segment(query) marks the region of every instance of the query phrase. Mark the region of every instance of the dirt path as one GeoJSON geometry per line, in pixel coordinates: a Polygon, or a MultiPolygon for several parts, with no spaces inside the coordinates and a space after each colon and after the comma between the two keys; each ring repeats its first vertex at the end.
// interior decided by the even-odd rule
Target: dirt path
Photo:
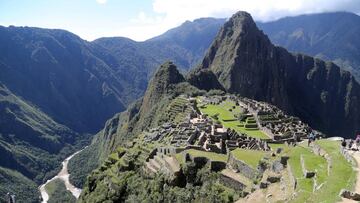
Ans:
{"type": "MultiPolygon", "coordinates": [[[[70,183],[69,178],[70,175],[67,168],[69,160],[77,154],[81,152],[83,149],[76,152],[70,156],[65,159],[62,163],[62,170],[55,176],[49,180],[47,180],[45,184],[41,185],[39,188],[42,198],[42,203],[47,203],[48,199],[49,201],[49,196],[45,188],[47,184],[56,179],[60,179],[65,182],[64,183],[66,187],[67,191],[68,189],[77,199],[80,195],[81,191],[81,189],[77,188],[73,185],[70,183]]],[[[86,148],[85,146],[84,150],[86,148]]]]}
{"type": "MultiPolygon", "coordinates": [[[[354,192],[359,193],[360,195],[360,169],[359,171],[360,163],[360,152],[358,151],[350,151],[349,153],[351,154],[356,162],[357,166],[355,170],[357,171],[356,179],[356,183],[354,188],[354,192]]],[[[343,199],[339,202],[342,203],[349,203],[358,202],[356,201],[344,198],[341,198],[343,199]]]]}

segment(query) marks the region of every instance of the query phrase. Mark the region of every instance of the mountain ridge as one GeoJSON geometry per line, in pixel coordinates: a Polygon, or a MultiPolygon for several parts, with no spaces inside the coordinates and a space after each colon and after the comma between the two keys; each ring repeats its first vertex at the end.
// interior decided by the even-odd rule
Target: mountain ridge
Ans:
{"type": "Polygon", "coordinates": [[[329,12],[328,13],[310,14],[284,18],[274,21],[265,23],[257,22],[258,26],[267,33],[267,34],[273,43],[282,46],[292,52],[299,52],[318,57],[324,60],[332,60],[338,65],[353,73],[359,82],[359,71],[360,63],[358,59],[360,55],[360,42],[357,37],[360,33],[360,16],[349,12],[329,12]]]}
{"type": "Polygon", "coordinates": [[[291,114],[298,116],[314,127],[330,135],[345,136],[356,133],[359,129],[360,125],[357,113],[360,103],[359,98],[360,86],[351,75],[334,64],[299,54],[293,55],[282,48],[274,46],[263,32],[259,30],[249,14],[245,12],[238,12],[224,24],[207,53],[202,63],[194,72],[200,72],[204,69],[211,70],[227,92],[237,93],[243,96],[272,103],[291,114]],[[332,113],[328,110],[332,108],[332,113]]]}

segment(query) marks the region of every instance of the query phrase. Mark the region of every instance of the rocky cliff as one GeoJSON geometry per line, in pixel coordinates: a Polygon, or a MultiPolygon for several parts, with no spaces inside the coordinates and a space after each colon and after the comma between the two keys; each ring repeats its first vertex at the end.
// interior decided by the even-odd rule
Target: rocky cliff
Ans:
{"type": "Polygon", "coordinates": [[[231,93],[237,93],[243,96],[272,103],[289,113],[297,116],[311,124],[313,128],[321,130],[327,134],[349,137],[353,136],[360,128],[359,112],[360,102],[360,86],[349,72],[344,71],[334,64],[304,55],[290,53],[283,48],[274,46],[263,32],[258,29],[251,16],[245,12],[237,12],[222,27],[203,60],[201,65],[188,76],[189,81],[194,85],[203,89],[211,89],[214,85],[213,80],[201,79],[203,75],[207,76],[213,74],[221,85],[222,88],[231,93]],[[195,81],[203,81],[201,85],[195,81]]]}
{"type": "Polygon", "coordinates": [[[272,42],[283,47],[292,52],[300,52],[326,60],[331,60],[342,68],[349,70],[360,82],[360,38],[358,37],[360,34],[360,16],[353,13],[343,12],[333,12],[329,13],[310,14],[283,18],[272,22],[260,23],[256,23],[269,37],[272,42]]]}

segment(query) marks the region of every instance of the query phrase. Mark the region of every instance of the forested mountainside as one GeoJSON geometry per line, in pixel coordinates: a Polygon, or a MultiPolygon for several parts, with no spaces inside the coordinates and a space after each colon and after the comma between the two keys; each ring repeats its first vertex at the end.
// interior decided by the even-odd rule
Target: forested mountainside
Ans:
{"type": "Polygon", "coordinates": [[[331,13],[327,13],[313,14],[282,18],[276,21],[263,23],[258,22],[257,24],[268,36],[273,43],[283,47],[292,52],[298,52],[303,53],[320,58],[327,61],[330,60],[334,62],[341,67],[345,68],[351,72],[359,81],[360,73],[360,40],[358,36],[360,35],[360,16],[352,13],[344,12],[335,12],[331,13]]]}
{"type": "Polygon", "coordinates": [[[322,131],[331,136],[340,136],[347,137],[354,136],[358,131],[360,127],[359,109],[360,105],[360,85],[349,72],[343,70],[331,62],[327,62],[301,54],[292,54],[283,48],[274,46],[263,32],[259,30],[249,13],[239,12],[227,21],[221,29],[208,51],[201,65],[190,74],[189,79],[193,85],[209,90],[217,80],[221,84],[221,88],[232,93],[237,93],[243,96],[271,103],[276,105],[290,114],[298,116],[314,128],[322,131]],[[198,79],[206,76],[202,72],[213,74],[213,80],[198,79]]]}
{"type": "MultiPolygon", "coordinates": [[[[98,168],[87,177],[79,202],[140,202],[234,202],[238,200],[242,202],[265,201],[276,202],[280,201],[295,202],[338,202],[341,189],[351,190],[355,179],[355,173],[350,162],[341,154],[339,142],[324,139],[315,141],[310,145],[302,141],[312,129],[300,119],[283,114],[272,105],[216,90],[204,91],[190,85],[173,64],[168,62],[162,65],[155,74],[148,87],[144,97],[126,111],[108,121],[104,130],[97,135],[99,145],[93,144],[102,148],[101,152],[107,151],[98,168]],[[283,127],[296,125],[294,129],[287,128],[276,137],[260,130],[260,126],[266,126],[263,122],[275,123],[283,127]],[[300,133],[299,140],[288,134],[291,130],[300,133]],[[330,162],[332,167],[327,167],[330,162]]],[[[318,137],[322,133],[316,132],[318,137]]]]}
{"type": "MultiPolygon", "coordinates": [[[[359,126],[359,119],[355,112],[358,108],[359,103],[358,96],[358,84],[348,72],[341,70],[334,64],[300,54],[291,54],[284,49],[274,46],[270,41],[256,26],[248,13],[239,13],[224,24],[208,51],[201,65],[187,76],[187,81],[200,89],[218,89],[269,102],[277,105],[292,115],[300,116],[303,120],[311,124],[315,129],[322,130],[330,135],[353,136],[359,126]]],[[[140,108],[142,100],[139,100],[125,112],[116,116],[107,122],[103,131],[99,133],[96,140],[103,147],[101,151],[111,152],[130,134],[127,130],[139,132],[142,128],[136,127],[138,118],[137,114],[140,108]]],[[[150,113],[153,117],[159,116],[159,114],[150,113]]],[[[81,157],[86,160],[85,156],[81,157]]],[[[106,154],[102,158],[106,157],[106,154]]]]}
{"type": "MultiPolygon", "coordinates": [[[[0,161],[2,183],[0,193],[28,190],[36,191],[35,186],[54,173],[61,160],[71,152],[84,145],[89,138],[88,133],[97,133],[107,120],[105,127],[92,142],[98,144],[88,148],[74,160],[88,161],[89,167],[84,167],[86,173],[79,172],[79,179],[75,181],[79,186],[83,184],[84,176],[101,162],[78,158],[85,155],[101,161],[123,141],[135,136],[144,129],[157,125],[167,119],[160,116],[166,105],[172,101],[173,94],[187,93],[205,94],[200,89],[218,89],[232,93],[239,93],[248,97],[266,101],[277,105],[291,114],[298,116],[315,128],[333,135],[352,136],[359,126],[359,95],[358,84],[348,72],[340,70],[336,65],[300,54],[289,54],[286,50],[272,45],[270,41],[295,52],[301,52],[334,62],[358,77],[359,57],[358,39],[359,25],[359,17],[354,14],[340,12],[292,17],[268,23],[257,23],[269,36],[270,40],[258,30],[252,20],[230,21],[219,31],[226,19],[205,18],[187,22],[157,37],[142,42],[138,42],[125,38],[101,38],[92,42],[86,41],[67,31],[26,27],[0,27],[0,149],[5,155],[0,161]],[[153,101],[147,96],[130,105],[144,94],[149,80],[153,75],[155,68],[167,60],[175,61],[182,73],[200,63],[200,67],[185,79],[179,76],[180,85],[176,85],[177,90],[160,101],[153,101]],[[215,37],[215,40],[202,61],[206,51],[215,37]],[[124,110],[129,106],[128,110],[123,113],[115,114],[124,110]],[[6,186],[12,182],[17,185],[6,186]]],[[[36,201],[38,194],[33,191],[30,201],[36,201]]]]}
{"type": "MultiPolygon", "coordinates": [[[[206,50],[217,31],[217,24],[221,24],[225,20],[208,18],[186,23],[179,27],[147,42],[136,42],[126,39],[120,40],[100,39],[93,42],[86,41],[67,31],[26,27],[0,27],[0,82],[1,86],[0,133],[0,149],[4,155],[0,160],[0,167],[6,167],[1,171],[4,185],[0,185],[2,198],[7,192],[18,193],[29,188],[36,190],[33,186],[40,183],[48,177],[56,172],[62,159],[76,148],[84,145],[89,138],[88,133],[92,134],[100,130],[104,123],[116,113],[122,111],[132,102],[143,95],[149,79],[155,68],[162,60],[169,59],[182,62],[184,71],[197,62],[203,55],[202,50],[206,50]],[[196,44],[192,43],[196,36],[201,36],[202,41],[196,44]],[[15,187],[6,185],[12,182],[19,184],[15,187]],[[22,185],[28,181],[36,181],[30,185],[22,185]],[[160,47],[164,48],[164,52],[157,51],[160,47]],[[109,40],[112,47],[107,46],[109,40]]],[[[39,195],[36,191],[29,196],[29,201],[36,201],[39,195]]]]}

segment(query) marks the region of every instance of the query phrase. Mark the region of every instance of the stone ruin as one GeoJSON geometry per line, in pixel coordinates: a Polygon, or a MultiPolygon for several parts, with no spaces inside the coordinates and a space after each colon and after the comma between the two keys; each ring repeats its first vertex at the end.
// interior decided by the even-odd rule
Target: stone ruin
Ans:
{"type": "Polygon", "coordinates": [[[236,148],[240,148],[244,149],[255,150],[269,151],[271,149],[270,148],[267,142],[260,139],[255,138],[247,136],[243,134],[239,134],[234,130],[228,129],[228,135],[229,139],[224,143],[226,143],[226,147],[230,150],[232,150],[236,148]]]}
{"type": "Polygon", "coordinates": [[[286,142],[300,141],[301,139],[306,137],[309,133],[314,132],[308,125],[302,122],[299,118],[287,115],[282,111],[276,107],[270,104],[249,99],[245,98],[241,98],[231,97],[237,102],[239,102],[241,107],[245,109],[252,114],[259,125],[258,125],[262,131],[266,133],[269,137],[275,141],[286,142]]]}

